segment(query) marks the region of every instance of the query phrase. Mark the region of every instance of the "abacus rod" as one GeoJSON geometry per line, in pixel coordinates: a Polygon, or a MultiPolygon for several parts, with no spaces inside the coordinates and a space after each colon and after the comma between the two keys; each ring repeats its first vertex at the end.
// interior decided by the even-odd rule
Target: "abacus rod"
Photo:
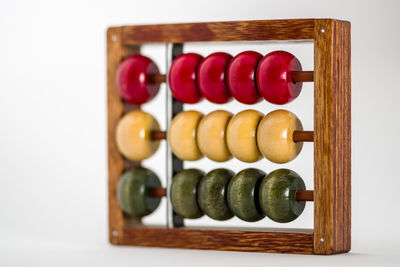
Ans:
{"type": "Polygon", "coordinates": [[[162,131],[158,130],[159,131],[152,131],[151,134],[151,139],[154,140],[161,140],[166,139],[166,131],[162,131]]]}
{"type": "Polygon", "coordinates": [[[297,191],[296,192],[296,200],[299,201],[314,201],[314,191],[312,190],[299,190],[297,191]]]}
{"type": "Polygon", "coordinates": [[[166,193],[166,188],[162,187],[154,187],[150,188],[150,196],[153,197],[157,198],[166,197],[167,191],[166,193]]]}
{"type": "MultiPolygon", "coordinates": [[[[312,190],[298,190],[300,191],[296,191],[296,200],[299,201],[313,201],[314,199],[314,191],[312,190]]],[[[157,198],[166,197],[166,188],[162,187],[154,187],[150,188],[150,196],[153,197],[157,198]]]]}
{"type": "MultiPolygon", "coordinates": [[[[292,81],[295,82],[313,82],[314,80],[314,71],[294,71],[292,72],[291,73],[292,81]]],[[[157,84],[165,83],[166,81],[166,75],[164,74],[153,74],[155,75],[150,75],[150,83],[157,84]]]]}
{"type": "MultiPolygon", "coordinates": [[[[293,134],[293,141],[296,142],[313,142],[314,138],[312,137],[314,136],[313,131],[294,131],[293,134]]],[[[156,140],[161,140],[166,139],[166,131],[157,130],[151,132],[151,139],[156,140]]]]}
{"type": "Polygon", "coordinates": [[[166,75],[164,74],[153,74],[155,75],[150,75],[150,83],[154,84],[158,84],[165,83],[166,81],[166,75]]]}
{"type": "Polygon", "coordinates": [[[312,131],[294,131],[293,134],[293,141],[296,142],[313,142],[314,140],[314,132],[312,131]]]}
{"type": "Polygon", "coordinates": [[[291,73],[292,77],[292,81],[295,82],[313,82],[314,80],[314,71],[294,71],[291,73]]]}

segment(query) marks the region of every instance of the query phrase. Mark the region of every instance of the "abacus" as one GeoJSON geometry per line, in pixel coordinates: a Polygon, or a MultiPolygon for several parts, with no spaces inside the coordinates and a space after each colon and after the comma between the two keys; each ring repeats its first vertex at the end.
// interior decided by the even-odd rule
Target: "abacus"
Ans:
{"type": "Polygon", "coordinates": [[[287,20],[268,20],[131,26],[109,28],[107,33],[108,95],[108,160],[109,194],[109,236],[111,244],[124,245],[282,253],[317,254],[332,254],[349,252],[351,240],[351,168],[350,22],[331,19],[291,19],[287,20]],[[276,51],[263,56],[253,51],[245,51],[233,57],[225,53],[214,53],[204,58],[194,53],[183,54],[183,44],[190,42],[257,41],[283,40],[287,41],[308,40],[314,42],[314,71],[303,71],[297,58],[288,52],[276,51]],[[245,162],[255,162],[263,156],[273,162],[284,163],[294,159],[301,150],[302,142],[314,142],[314,191],[307,190],[300,176],[293,170],[279,169],[266,174],[261,169],[247,168],[236,174],[225,168],[216,169],[206,174],[197,169],[183,169],[183,160],[196,160],[203,155],[215,161],[222,162],[234,157],[245,162]],[[184,218],[195,219],[205,214],[211,218],[222,221],[236,216],[245,221],[252,222],[267,217],[277,222],[289,222],[301,214],[306,201],[314,201],[314,226],[312,230],[189,228],[184,226],[184,218]],[[265,100],[280,106],[294,100],[300,92],[302,82],[314,82],[314,131],[304,131],[298,117],[289,111],[281,109],[273,111],[264,116],[251,108],[235,114],[219,109],[217,105],[231,100],[249,104],[265,100]],[[165,131],[161,130],[155,118],[150,114],[140,110],[140,106],[151,100],[164,82],[169,86],[167,96],[167,113],[170,119],[165,131]],[[141,161],[151,156],[163,139],[168,139],[169,146],[166,158],[168,164],[167,185],[163,187],[155,173],[148,168],[141,167],[141,161]],[[148,58],[140,54],[140,46],[148,43],[164,43],[168,45],[171,63],[167,74],[160,74],[156,65],[148,58]],[[141,218],[157,208],[161,197],[166,197],[171,201],[167,203],[168,218],[166,227],[151,227],[141,224],[141,218]],[[196,103],[203,98],[216,104],[216,111],[205,115],[193,110],[183,111],[183,104],[196,103]]]}

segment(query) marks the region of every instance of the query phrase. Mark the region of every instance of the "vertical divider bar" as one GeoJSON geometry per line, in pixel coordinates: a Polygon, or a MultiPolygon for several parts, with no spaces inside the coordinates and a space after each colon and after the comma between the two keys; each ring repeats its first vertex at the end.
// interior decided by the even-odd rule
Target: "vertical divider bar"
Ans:
{"type": "Polygon", "coordinates": [[[314,63],[314,119],[314,246],[314,254],[332,254],[350,251],[351,205],[351,139],[350,135],[351,123],[350,45],[350,22],[325,19],[316,19],[315,24],[314,63]]]}
{"type": "MultiPolygon", "coordinates": [[[[183,170],[183,161],[174,156],[171,151],[167,140],[166,152],[166,156],[167,162],[166,166],[167,182],[167,228],[178,227],[184,227],[184,221],[182,217],[175,213],[172,209],[170,201],[170,187],[173,177],[179,172],[183,170]]],[[[167,75],[166,80],[166,127],[167,134],[170,126],[170,123],[175,116],[176,115],[183,110],[183,104],[175,99],[172,95],[169,89],[168,80],[168,71],[173,60],[181,54],[183,53],[183,44],[178,43],[174,44],[168,43],[166,45],[166,58],[167,56],[166,64],[167,62],[166,71],[167,75]]]]}
{"type": "MultiPolygon", "coordinates": [[[[166,225],[168,229],[173,227],[173,214],[171,205],[170,200],[170,187],[172,180],[173,176],[172,175],[173,171],[172,158],[172,154],[168,142],[168,137],[167,135],[166,144],[166,201],[167,205],[166,212],[166,217],[167,221],[166,225]]],[[[166,132],[168,136],[168,130],[170,126],[170,121],[172,117],[172,100],[171,93],[169,88],[168,79],[168,71],[171,63],[172,47],[172,43],[165,43],[166,69],[166,76],[165,91],[166,89],[165,98],[166,104],[165,106],[166,132]]]]}

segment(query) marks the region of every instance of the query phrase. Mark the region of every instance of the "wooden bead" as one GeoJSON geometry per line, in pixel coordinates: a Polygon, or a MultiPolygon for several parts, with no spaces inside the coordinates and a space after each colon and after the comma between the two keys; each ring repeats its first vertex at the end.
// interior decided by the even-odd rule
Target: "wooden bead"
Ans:
{"type": "Polygon", "coordinates": [[[123,174],[117,186],[117,199],[122,210],[129,216],[139,218],[150,214],[159,206],[161,199],[152,197],[150,195],[150,188],[155,187],[160,187],[161,183],[157,175],[150,170],[142,167],[133,167],[123,174]]]}
{"type": "Polygon", "coordinates": [[[197,74],[197,84],[200,91],[203,96],[209,101],[217,104],[221,104],[229,102],[232,98],[228,90],[226,85],[225,74],[226,68],[232,56],[226,53],[222,52],[218,52],[210,55],[203,59],[200,63],[198,67],[197,74]]]}
{"type": "Polygon", "coordinates": [[[168,78],[169,85],[172,93],[175,98],[179,101],[183,103],[187,103],[191,104],[199,102],[202,98],[197,86],[196,79],[196,74],[198,66],[201,61],[203,57],[197,54],[193,53],[188,53],[186,54],[182,54],[175,59],[172,63],[169,71],[168,78]]]}
{"type": "Polygon", "coordinates": [[[258,102],[262,99],[256,88],[255,78],[256,68],[259,61],[263,56],[257,52],[253,51],[245,51],[232,58],[227,68],[226,73],[226,79],[228,88],[231,95],[237,100],[242,103],[247,104],[254,104],[258,102]]]}
{"type": "Polygon", "coordinates": [[[151,131],[160,130],[157,120],[150,114],[140,110],[135,110],[129,112],[122,117],[118,123],[116,130],[116,140],[117,146],[122,155],[131,160],[136,161],[141,161],[149,157],[155,153],[159,146],[160,141],[151,139],[151,131]]]}
{"type": "Polygon", "coordinates": [[[247,162],[254,162],[258,161],[262,157],[257,146],[256,134],[259,121],[263,118],[263,114],[255,110],[245,110],[240,112],[233,116],[228,125],[227,130],[227,143],[229,150],[233,156],[242,161],[247,162]]]}
{"type": "Polygon", "coordinates": [[[119,92],[122,98],[128,102],[136,105],[140,105],[149,101],[157,94],[160,86],[158,83],[151,83],[150,79],[152,75],[159,74],[159,70],[152,60],[142,55],[136,54],[138,55],[133,55],[124,60],[119,66],[117,70],[116,77],[116,84],[119,92]]]}
{"type": "Polygon", "coordinates": [[[233,217],[233,214],[228,205],[227,200],[227,190],[228,184],[230,180],[235,174],[231,171],[226,169],[220,168],[211,171],[204,176],[200,181],[198,188],[198,193],[197,200],[200,207],[203,212],[208,216],[213,219],[221,221],[227,220],[233,217]]]}
{"type": "Polygon", "coordinates": [[[215,161],[219,162],[223,162],[229,160],[232,156],[228,148],[226,138],[227,127],[232,115],[230,112],[223,110],[217,110],[208,114],[202,118],[198,126],[197,133],[197,140],[198,146],[202,154],[203,154],[208,158],[215,161]]]}
{"type": "Polygon", "coordinates": [[[299,142],[295,143],[293,140],[293,131],[303,131],[302,124],[295,114],[286,110],[275,110],[266,115],[259,124],[257,132],[257,141],[260,152],[269,160],[276,163],[285,163],[294,159],[301,151],[304,142],[299,142]]]}
{"type": "Polygon", "coordinates": [[[259,203],[264,213],[273,221],[281,223],[286,223],[294,220],[303,212],[305,205],[305,201],[296,201],[296,191],[306,189],[305,185],[301,177],[294,171],[287,169],[279,169],[272,172],[262,180],[259,191],[259,203]]]}
{"type": "Polygon", "coordinates": [[[268,54],[260,60],[257,69],[256,79],[257,83],[257,88],[260,94],[268,101],[275,104],[285,104],[291,102],[299,95],[302,88],[302,83],[298,82],[294,83],[292,80],[292,71],[301,71],[302,69],[301,64],[295,56],[285,51],[275,51],[268,54]]]}
{"type": "Polygon", "coordinates": [[[197,202],[197,190],[200,179],[204,176],[203,172],[197,169],[188,169],[180,172],[174,176],[170,189],[170,193],[171,203],[174,211],[178,214],[184,218],[194,219],[199,218],[204,215],[197,202]]]}
{"type": "Polygon", "coordinates": [[[185,111],[179,113],[172,121],[169,130],[168,138],[170,146],[172,151],[176,156],[182,160],[193,161],[200,159],[203,156],[198,146],[197,141],[197,131],[198,125],[203,115],[203,114],[197,111],[185,111]]]}
{"type": "Polygon", "coordinates": [[[258,199],[259,185],[261,181],[266,175],[263,171],[253,168],[249,168],[241,171],[232,178],[229,183],[228,188],[227,198],[228,204],[231,210],[236,216],[245,221],[254,222],[262,219],[264,216],[262,211],[258,204],[258,199]]]}

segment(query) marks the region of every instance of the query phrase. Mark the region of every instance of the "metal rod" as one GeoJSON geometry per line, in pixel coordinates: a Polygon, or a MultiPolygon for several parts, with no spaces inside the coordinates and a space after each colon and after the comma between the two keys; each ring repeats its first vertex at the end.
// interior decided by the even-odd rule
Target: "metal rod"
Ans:
{"type": "MultiPolygon", "coordinates": [[[[183,161],[176,157],[172,152],[170,146],[166,145],[166,160],[167,164],[166,169],[166,175],[167,179],[166,184],[167,188],[166,192],[167,198],[167,228],[184,227],[184,219],[173,211],[170,201],[169,193],[169,189],[172,182],[173,177],[179,172],[183,170],[183,161]]],[[[166,83],[166,125],[166,129],[169,129],[170,124],[172,120],[177,114],[183,110],[183,104],[172,97],[172,94],[168,87],[168,83],[166,83]]],[[[183,44],[179,43],[173,43],[175,44],[168,43],[166,46],[166,69],[169,69],[174,59],[183,53],[183,44]]],[[[160,133],[160,138],[162,135],[160,133]]],[[[167,80],[167,77],[164,79],[167,80]]],[[[166,137],[166,134],[163,135],[166,137]]]]}

